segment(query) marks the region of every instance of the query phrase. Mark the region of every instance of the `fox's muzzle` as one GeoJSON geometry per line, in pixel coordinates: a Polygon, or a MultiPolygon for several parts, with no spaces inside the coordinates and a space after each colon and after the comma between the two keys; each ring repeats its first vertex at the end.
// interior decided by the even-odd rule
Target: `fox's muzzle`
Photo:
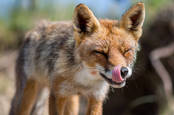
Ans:
{"type": "Polygon", "coordinates": [[[129,78],[128,74],[129,76],[130,71],[131,70],[126,67],[122,67],[118,65],[117,67],[116,65],[112,71],[112,80],[118,83],[123,82],[128,76],[129,78]]]}

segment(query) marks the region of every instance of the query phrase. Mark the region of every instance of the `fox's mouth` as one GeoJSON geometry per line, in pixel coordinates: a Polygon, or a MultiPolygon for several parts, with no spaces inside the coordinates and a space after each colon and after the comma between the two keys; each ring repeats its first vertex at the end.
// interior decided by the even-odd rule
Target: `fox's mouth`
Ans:
{"type": "Polygon", "coordinates": [[[118,83],[118,82],[113,81],[113,80],[108,78],[107,76],[102,73],[99,74],[113,87],[117,87],[115,88],[122,87],[125,85],[126,80],[122,80],[124,81],[118,83]]]}
{"type": "Polygon", "coordinates": [[[104,79],[111,87],[116,88],[120,88],[124,87],[126,83],[126,79],[130,77],[132,74],[132,70],[131,68],[118,65],[113,68],[104,68],[101,66],[97,65],[97,67],[95,68],[97,68],[99,73],[103,80],[104,79]]]}

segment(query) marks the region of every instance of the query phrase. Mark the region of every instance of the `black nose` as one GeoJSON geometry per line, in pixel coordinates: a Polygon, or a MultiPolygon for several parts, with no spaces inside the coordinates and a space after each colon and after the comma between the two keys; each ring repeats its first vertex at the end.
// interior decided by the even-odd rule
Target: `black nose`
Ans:
{"type": "Polygon", "coordinates": [[[121,75],[124,79],[126,77],[128,73],[128,69],[126,67],[122,67],[121,70],[121,75]]]}

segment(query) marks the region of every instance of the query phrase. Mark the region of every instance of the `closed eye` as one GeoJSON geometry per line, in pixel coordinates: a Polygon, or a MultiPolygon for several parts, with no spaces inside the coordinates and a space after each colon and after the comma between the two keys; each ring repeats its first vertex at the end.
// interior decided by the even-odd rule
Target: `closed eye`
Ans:
{"type": "Polygon", "coordinates": [[[105,53],[100,51],[94,50],[93,52],[96,54],[102,55],[107,59],[108,59],[108,55],[105,53]]]}
{"type": "Polygon", "coordinates": [[[130,49],[125,50],[123,54],[124,55],[130,51],[132,51],[132,48],[128,48],[130,49]]]}

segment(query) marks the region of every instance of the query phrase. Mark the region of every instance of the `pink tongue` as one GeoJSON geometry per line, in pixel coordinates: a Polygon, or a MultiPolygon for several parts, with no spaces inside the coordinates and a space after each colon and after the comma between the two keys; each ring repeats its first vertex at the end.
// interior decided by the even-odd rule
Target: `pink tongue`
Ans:
{"type": "Polygon", "coordinates": [[[119,83],[124,81],[125,80],[121,77],[120,68],[122,67],[119,66],[118,66],[114,67],[114,69],[112,71],[112,80],[119,83]]]}

